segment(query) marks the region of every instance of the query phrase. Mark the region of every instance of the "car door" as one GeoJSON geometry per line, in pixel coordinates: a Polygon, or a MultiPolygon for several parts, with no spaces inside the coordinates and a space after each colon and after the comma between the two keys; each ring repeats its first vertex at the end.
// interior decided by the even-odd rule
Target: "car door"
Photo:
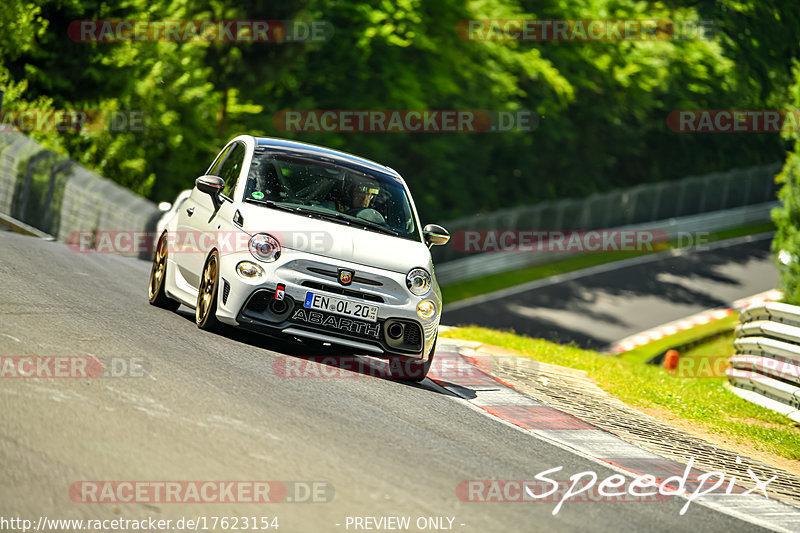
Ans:
{"type": "Polygon", "coordinates": [[[207,256],[213,246],[217,246],[221,256],[230,251],[235,246],[242,247],[241,240],[236,237],[242,230],[234,225],[233,221],[236,210],[234,199],[236,188],[240,180],[245,181],[247,176],[245,165],[247,152],[247,148],[244,142],[236,142],[227,156],[225,161],[218,170],[218,175],[224,180],[225,185],[221,193],[222,202],[217,210],[211,214],[208,220],[207,231],[215,236],[215,240],[207,240],[202,243],[205,247],[203,257],[207,256]]]}
{"type": "MultiPolygon", "coordinates": [[[[203,246],[208,237],[203,236],[208,229],[211,217],[214,212],[213,201],[209,195],[198,190],[195,186],[177,214],[177,233],[172,257],[181,275],[194,291],[199,287],[200,277],[206,255],[202,250],[208,246],[203,246]]],[[[222,150],[206,172],[207,175],[219,175],[223,166],[237,143],[231,143],[222,150]]]]}

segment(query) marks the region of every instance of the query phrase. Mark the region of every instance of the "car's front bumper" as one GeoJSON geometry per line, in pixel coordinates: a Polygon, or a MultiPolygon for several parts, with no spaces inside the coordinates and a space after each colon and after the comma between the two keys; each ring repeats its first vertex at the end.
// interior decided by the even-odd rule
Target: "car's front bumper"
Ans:
{"type": "Polygon", "coordinates": [[[361,352],[379,356],[402,356],[426,360],[435,340],[441,314],[441,293],[435,283],[430,292],[422,297],[412,296],[405,285],[405,275],[292,250],[284,249],[280,259],[274,263],[259,263],[248,253],[237,252],[225,255],[221,259],[217,317],[223,322],[258,332],[275,335],[286,335],[346,346],[361,352]],[[305,308],[304,301],[308,291],[346,299],[355,303],[365,303],[378,306],[377,321],[373,322],[305,308]],[[236,271],[236,265],[242,261],[255,262],[264,269],[264,275],[254,279],[243,278],[236,271]],[[431,319],[423,319],[417,315],[417,305],[425,299],[433,301],[437,311],[431,319]],[[334,275],[340,267],[356,271],[355,279],[349,287],[341,286],[334,275]],[[278,284],[285,286],[283,300],[276,299],[275,292],[278,284]],[[402,327],[402,334],[397,337],[398,326],[402,327]],[[391,326],[394,336],[388,334],[391,326]]]}

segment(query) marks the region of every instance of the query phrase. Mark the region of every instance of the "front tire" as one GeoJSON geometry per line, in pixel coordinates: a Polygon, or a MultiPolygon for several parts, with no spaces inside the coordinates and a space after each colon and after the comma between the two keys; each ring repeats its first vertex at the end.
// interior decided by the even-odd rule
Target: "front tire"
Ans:
{"type": "Polygon", "coordinates": [[[391,378],[407,382],[420,382],[424,380],[431,367],[434,358],[437,339],[434,339],[428,359],[423,362],[411,359],[406,359],[403,361],[397,359],[393,359],[390,364],[390,370],[391,378]]]}
{"type": "Polygon", "coordinates": [[[204,267],[198,294],[197,304],[195,310],[196,323],[199,328],[210,332],[219,326],[219,322],[216,316],[219,273],[219,255],[215,250],[208,258],[204,267]]]}
{"type": "Polygon", "coordinates": [[[165,290],[167,271],[167,257],[168,253],[167,236],[165,232],[159,240],[154,256],[150,277],[148,290],[149,300],[150,304],[165,309],[172,311],[176,311],[180,306],[179,302],[168,297],[165,290]]]}

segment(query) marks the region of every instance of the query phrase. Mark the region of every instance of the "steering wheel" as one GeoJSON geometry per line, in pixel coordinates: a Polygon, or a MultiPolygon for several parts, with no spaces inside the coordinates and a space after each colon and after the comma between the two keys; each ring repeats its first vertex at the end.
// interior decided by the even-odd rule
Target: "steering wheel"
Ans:
{"type": "Polygon", "coordinates": [[[381,224],[386,224],[384,217],[376,210],[372,208],[355,208],[347,213],[370,222],[381,224]]]}

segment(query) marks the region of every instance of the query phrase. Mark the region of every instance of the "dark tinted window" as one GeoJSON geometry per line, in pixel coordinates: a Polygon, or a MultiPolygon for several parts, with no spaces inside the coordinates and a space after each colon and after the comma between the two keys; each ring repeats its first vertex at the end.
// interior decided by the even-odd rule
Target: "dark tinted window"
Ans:
{"type": "Polygon", "coordinates": [[[272,153],[264,149],[256,148],[249,171],[244,201],[267,200],[290,208],[301,208],[303,213],[320,218],[357,222],[366,221],[379,231],[384,229],[411,240],[420,241],[409,200],[402,184],[387,176],[363,170],[342,167],[329,162],[272,153]]]}

